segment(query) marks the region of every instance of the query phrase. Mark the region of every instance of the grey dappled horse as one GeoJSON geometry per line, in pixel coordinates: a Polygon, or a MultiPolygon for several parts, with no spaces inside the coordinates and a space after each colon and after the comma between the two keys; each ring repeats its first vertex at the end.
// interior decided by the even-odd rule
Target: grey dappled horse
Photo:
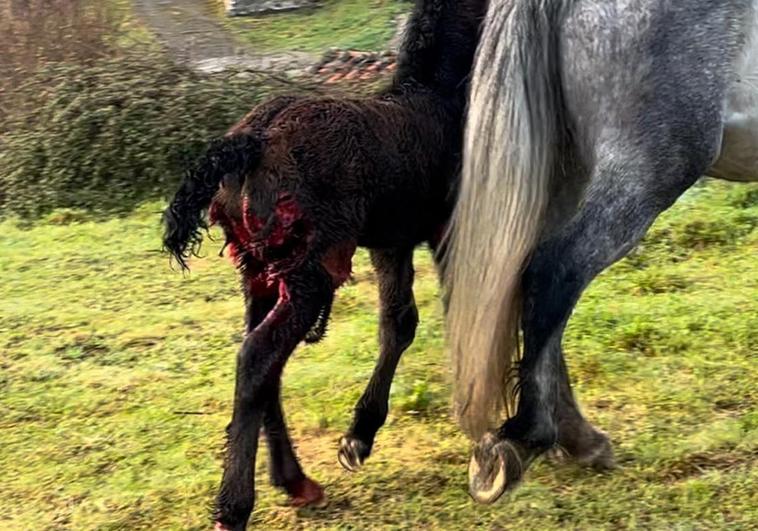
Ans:
{"type": "Polygon", "coordinates": [[[519,481],[534,458],[557,444],[582,463],[602,468],[614,465],[608,438],[589,424],[579,412],[573,398],[561,349],[563,331],[579,296],[596,275],[631,251],[655,219],[704,174],[735,181],[758,181],[758,0],[491,0],[473,73],[459,204],[454,217],[448,275],[449,302],[448,325],[455,372],[457,405],[463,428],[478,441],[469,469],[470,491],[479,502],[493,502],[519,481]],[[519,360],[519,333],[523,333],[523,354],[519,360]]]}

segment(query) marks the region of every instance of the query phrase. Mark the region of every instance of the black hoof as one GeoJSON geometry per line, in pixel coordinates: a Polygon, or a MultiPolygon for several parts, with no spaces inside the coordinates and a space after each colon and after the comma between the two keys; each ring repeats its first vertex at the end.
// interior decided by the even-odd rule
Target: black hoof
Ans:
{"type": "Polygon", "coordinates": [[[341,438],[338,459],[343,468],[351,472],[356,472],[361,468],[365,460],[370,454],[371,448],[361,440],[347,436],[341,438]]]}
{"type": "Polygon", "coordinates": [[[487,433],[474,448],[469,466],[469,493],[474,500],[482,504],[491,504],[495,502],[507,491],[512,489],[519,483],[528,464],[523,453],[518,450],[517,443],[506,440],[499,441],[493,434],[487,433]]]}

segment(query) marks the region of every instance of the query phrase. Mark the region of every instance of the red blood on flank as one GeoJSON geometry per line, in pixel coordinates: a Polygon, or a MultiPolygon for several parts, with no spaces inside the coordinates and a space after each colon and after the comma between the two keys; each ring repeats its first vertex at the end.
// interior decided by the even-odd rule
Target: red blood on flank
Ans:
{"type": "Polygon", "coordinates": [[[248,239],[249,239],[263,228],[264,224],[262,220],[255,215],[250,208],[249,202],[249,198],[245,196],[242,203],[243,221],[244,228],[247,232],[248,239]]]}
{"type": "Polygon", "coordinates": [[[279,296],[279,302],[283,304],[290,302],[290,296],[288,288],[284,281],[280,281],[278,286],[279,296]]]}
{"type": "MultiPolygon", "coordinates": [[[[304,222],[303,212],[292,194],[283,192],[279,196],[269,219],[264,221],[251,210],[248,196],[242,199],[242,220],[231,218],[218,203],[213,203],[209,210],[209,219],[212,224],[218,224],[223,227],[227,235],[230,259],[237,265],[245,264],[245,275],[249,292],[254,295],[264,295],[271,296],[278,290],[281,304],[289,302],[289,294],[281,276],[296,266],[305,253],[312,237],[306,229],[305,234],[299,233],[295,230],[296,226],[304,222]],[[289,245],[288,256],[274,260],[267,258],[276,250],[289,245]],[[269,233],[263,239],[261,232],[266,226],[270,227],[269,233]]],[[[356,242],[351,240],[336,245],[327,250],[320,263],[330,275],[335,289],[348,280],[351,276],[352,258],[356,249],[356,242]]]]}

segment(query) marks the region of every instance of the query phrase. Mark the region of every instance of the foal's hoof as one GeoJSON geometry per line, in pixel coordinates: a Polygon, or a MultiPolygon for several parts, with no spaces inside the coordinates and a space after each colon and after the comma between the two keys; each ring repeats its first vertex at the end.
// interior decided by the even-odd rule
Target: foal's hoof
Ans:
{"type": "Polygon", "coordinates": [[[355,472],[359,470],[370,453],[370,447],[360,440],[352,437],[342,437],[340,441],[340,446],[338,455],[338,459],[343,468],[351,472],[355,472]]]}
{"type": "Polygon", "coordinates": [[[476,502],[483,504],[491,504],[498,500],[506,491],[513,488],[520,480],[523,474],[524,465],[521,457],[514,444],[506,440],[500,442],[492,433],[487,433],[473,450],[468,472],[469,476],[469,493],[476,502]]]}
{"type": "Polygon", "coordinates": [[[229,526],[217,521],[214,526],[214,531],[244,531],[246,528],[246,524],[241,524],[237,526],[229,526]]]}
{"type": "Polygon", "coordinates": [[[324,490],[318,483],[306,477],[298,482],[294,483],[287,487],[287,491],[290,497],[290,505],[296,508],[310,507],[314,507],[318,508],[326,505],[327,501],[324,490]]]}

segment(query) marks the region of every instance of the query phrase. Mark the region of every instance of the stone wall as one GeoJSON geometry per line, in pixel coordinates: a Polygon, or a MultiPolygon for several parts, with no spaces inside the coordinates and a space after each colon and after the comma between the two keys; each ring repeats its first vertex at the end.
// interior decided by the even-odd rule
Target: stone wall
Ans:
{"type": "Polygon", "coordinates": [[[249,15],[291,10],[307,7],[311,7],[317,4],[316,0],[224,0],[227,14],[231,16],[249,15]]]}

